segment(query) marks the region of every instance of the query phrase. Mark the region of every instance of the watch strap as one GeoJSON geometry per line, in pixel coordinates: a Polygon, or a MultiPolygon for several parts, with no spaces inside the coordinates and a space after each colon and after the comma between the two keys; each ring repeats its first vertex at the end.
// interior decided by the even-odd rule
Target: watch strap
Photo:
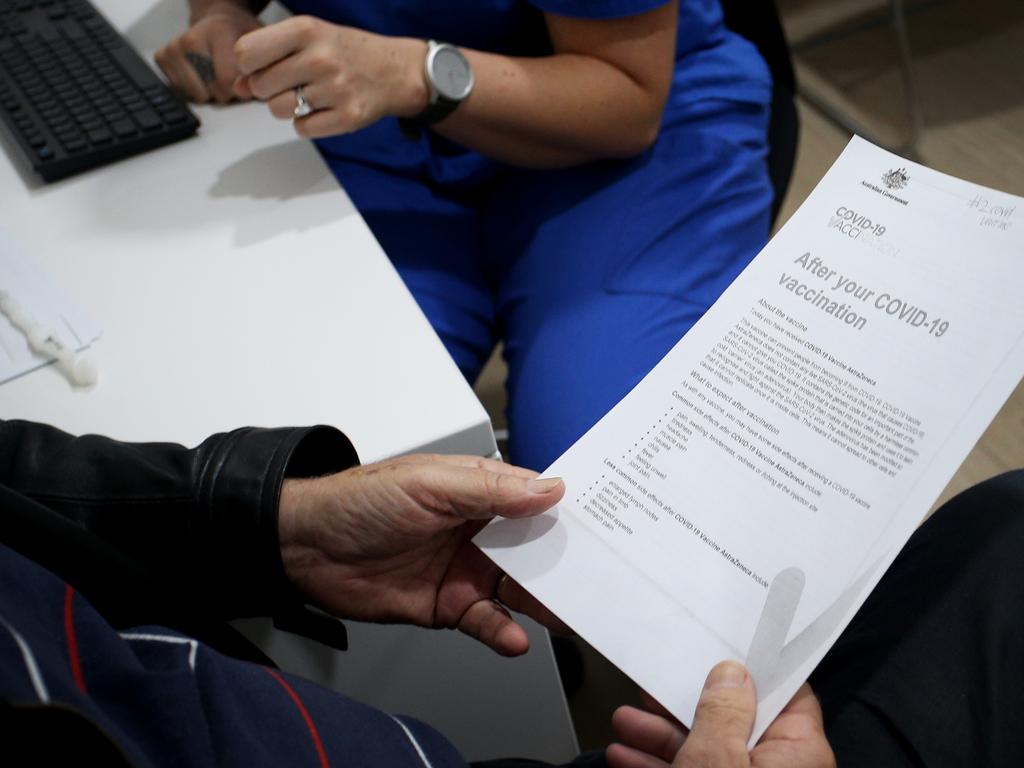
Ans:
{"type": "Polygon", "coordinates": [[[439,97],[436,101],[429,104],[424,110],[414,117],[398,118],[399,126],[403,135],[410,140],[416,140],[420,138],[423,127],[436,123],[448,116],[459,106],[460,102],[439,97]]]}
{"type": "MultiPolygon", "coordinates": [[[[426,70],[426,64],[424,73],[430,93],[430,100],[425,109],[412,118],[399,118],[399,125],[403,134],[408,138],[413,139],[419,138],[422,126],[430,126],[444,119],[457,109],[462,102],[462,99],[450,99],[437,92],[434,87],[430,85],[430,75],[426,70]]],[[[428,60],[431,53],[437,46],[446,45],[433,40],[428,40],[428,60]]]]}
{"type": "Polygon", "coordinates": [[[461,101],[453,100],[437,95],[436,99],[428,104],[426,108],[414,118],[418,122],[423,125],[431,125],[443,119],[455,111],[457,107],[461,104],[461,101]]]}

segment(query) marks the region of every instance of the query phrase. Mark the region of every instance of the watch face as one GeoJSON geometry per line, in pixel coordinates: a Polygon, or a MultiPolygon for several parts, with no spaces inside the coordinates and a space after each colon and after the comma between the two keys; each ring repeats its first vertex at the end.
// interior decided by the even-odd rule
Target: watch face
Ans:
{"type": "Polygon", "coordinates": [[[438,48],[434,54],[430,68],[431,78],[434,86],[442,97],[454,101],[460,101],[468,96],[473,84],[473,76],[467,60],[455,47],[445,45],[438,48]]]}

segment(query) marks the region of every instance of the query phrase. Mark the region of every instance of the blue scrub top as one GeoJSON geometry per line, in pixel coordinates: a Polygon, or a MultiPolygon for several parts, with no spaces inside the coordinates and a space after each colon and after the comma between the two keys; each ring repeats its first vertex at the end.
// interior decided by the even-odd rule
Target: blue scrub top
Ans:
{"type": "MultiPolygon", "coordinates": [[[[663,0],[289,0],[285,3],[294,13],[311,15],[339,24],[352,26],[385,35],[408,36],[440,40],[469,48],[512,55],[537,56],[551,53],[542,12],[582,18],[616,18],[645,12],[664,4],[663,0]]],[[[763,104],[770,103],[771,80],[767,68],[753,45],[724,28],[719,0],[680,0],[674,81],[663,119],[664,128],[686,117],[690,105],[699,100],[716,99],[763,104]]],[[[354,134],[320,140],[316,143],[327,158],[359,160],[449,185],[473,184],[487,179],[498,164],[427,131],[418,142],[403,137],[395,119],[387,119],[354,134]]]]}

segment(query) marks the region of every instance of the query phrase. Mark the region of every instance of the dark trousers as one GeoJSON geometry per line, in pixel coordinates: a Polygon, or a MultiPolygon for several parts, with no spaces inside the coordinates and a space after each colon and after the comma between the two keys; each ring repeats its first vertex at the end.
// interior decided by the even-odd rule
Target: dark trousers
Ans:
{"type": "Polygon", "coordinates": [[[840,766],[1019,766],[1024,762],[1024,471],[1005,474],[972,488],[947,503],[917,531],[812,677],[810,683],[822,701],[828,735],[840,766]]]}
{"type": "MultiPolygon", "coordinates": [[[[809,681],[824,709],[826,731],[840,768],[920,766],[1024,766],[1024,470],[1003,475],[969,489],[941,507],[913,536],[809,681]]],[[[540,763],[512,760],[477,764],[489,768],[530,768],[540,763]]],[[[604,758],[598,753],[581,756],[573,768],[602,768],[604,758]]]]}

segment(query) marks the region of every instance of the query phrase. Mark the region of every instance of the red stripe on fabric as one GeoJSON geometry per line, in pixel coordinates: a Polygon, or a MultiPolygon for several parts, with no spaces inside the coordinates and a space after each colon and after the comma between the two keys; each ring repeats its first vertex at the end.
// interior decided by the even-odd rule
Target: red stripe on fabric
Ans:
{"type": "Polygon", "coordinates": [[[319,759],[319,763],[322,768],[329,768],[329,762],[316,727],[309,713],[298,695],[282,676],[272,669],[264,667],[265,671],[281,685],[295,704],[307,726],[319,759]]]}
{"type": "Polygon", "coordinates": [[[82,670],[73,618],[73,600],[75,592],[71,586],[66,584],[64,607],[64,625],[68,649],[69,660],[73,677],[77,686],[82,693],[87,693],[84,677],[82,670]]]}

